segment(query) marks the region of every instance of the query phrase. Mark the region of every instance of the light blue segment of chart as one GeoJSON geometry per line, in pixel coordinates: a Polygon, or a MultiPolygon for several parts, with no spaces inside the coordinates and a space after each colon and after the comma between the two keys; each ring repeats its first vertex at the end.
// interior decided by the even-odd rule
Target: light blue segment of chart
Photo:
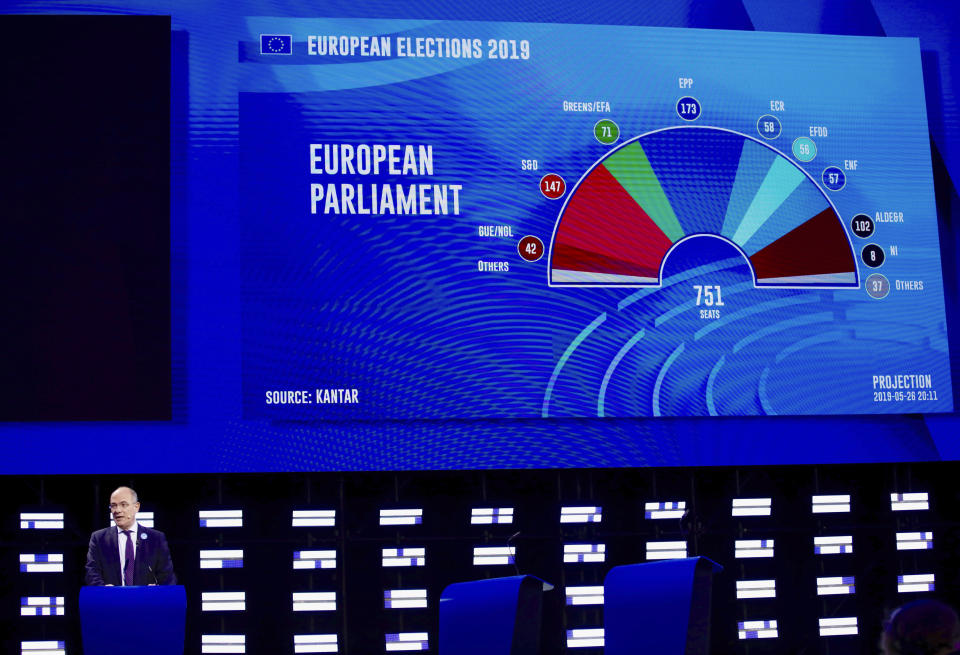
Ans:
{"type": "Polygon", "coordinates": [[[773,213],[794,191],[804,178],[802,172],[786,160],[778,157],[770,167],[759,189],[752,200],[743,219],[734,233],[732,240],[739,245],[745,244],[773,213]]]}
{"type": "Polygon", "coordinates": [[[751,255],[793,230],[823,211],[831,207],[820,189],[811,183],[800,184],[780,206],[776,208],[766,220],[742,246],[745,252],[751,255]]]}
{"type": "Polygon", "coordinates": [[[726,237],[734,240],[734,233],[746,214],[755,196],[755,192],[761,185],[766,174],[774,160],[778,158],[775,152],[751,141],[745,140],[741,154],[721,233],[726,237]]]}

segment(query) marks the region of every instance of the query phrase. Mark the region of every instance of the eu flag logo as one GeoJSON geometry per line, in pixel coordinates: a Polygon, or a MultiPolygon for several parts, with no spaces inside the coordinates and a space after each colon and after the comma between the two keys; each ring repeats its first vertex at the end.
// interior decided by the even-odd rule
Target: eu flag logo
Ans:
{"type": "Polygon", "coordinates": [[[260,55],[292,55],[292,35],[270,34],[260,34],[260,55]]]}

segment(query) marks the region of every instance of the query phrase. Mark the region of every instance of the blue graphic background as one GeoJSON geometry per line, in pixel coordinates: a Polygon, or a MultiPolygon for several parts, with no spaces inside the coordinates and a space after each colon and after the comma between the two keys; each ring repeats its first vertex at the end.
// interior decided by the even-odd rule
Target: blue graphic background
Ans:
{"type": "MultiPolygon", "coordinates": [[[[767,414],[834,414],[950,411],[952,403],[937,233],[917,44],[912,40],[523,24],[437,23],[411,29],[391,21],[303,21],[281,23],[295,34],[388,34],[530,39],[531,60],[385,61],[245,68],[240,113],[244,304],[244,414],[246,418],[323,419],[410,419],[767,414]],[[662,290],[547,288],[547,258],[527,264],[515,253],[518,236],[533,233],[549,243],[561,206],[538,193],[539,178],[548,171],[574,181],[610,149],[594,140],[592,126],[601,116],[615,119],[626,137],[680,123],[672,108],[682,75],[694,79],[704,123],[749,133],[774,98],[785,102],[784,134],[770,145],[789,151],[789,143],[814,125],[830,126],[808,171],[814,180],[826,163],[857,159],[859,168],[846,190],[832,196],[842,217],[888,208],[905,208],[908,224],[881,224],[872,240],[902,251],[880,270],[890,278],[924,279],[924,292],[895,292],[880,302],[860,290],[753,289],[751,273],[736,251],[714,239],[691,239],[669,256],[662,290]],[[307,202],[310,183],[362,184],[461,183],[461,216],[311,214],[307,202]],[[309,144],[432,144],[436,175],[417,177],[309,174],[309,144]],[[922,372],[934,376],[937,400],[875,402],[872,375],[922,372]],[[267,405],[267,389],[359,388],[359,404],[267,405]],[[721,285],[725,302],[720,320],[702,319],[694,302],[696,285],[721,285]],[[563,112],[563,101],[609,100],[612,114],[563,112]],[[480,239],[478,224],[510,225],[517,239],[480,239]],[[508,260],[509,273],[478,273],[476,260],[508,260]],[[537,159],[544,170],[521,172],[521,159],[537,159]],[[350,67],[350,89],[336,68],[350,67]],[[881,78],[870,74],[878,65],[888,73],[881,78]],[[640,328],[645,335],[623,350],[640,328]],[[303,92],[310,84],[329,91],[303,92]],[[884,100],[899,93],[895,107],[884,100]]],[[[655,171],[674,170],[659,180],[686,233],[720,231],[740,160],[742,138],[725,133],[678,141],[676,132],[662,132],[640,140],[655,171]]],[[[806,180],[746,243],[752,253],[829,205],[812,181],[806,180]]]]}
{"type": "MultiPolygon", "coordinates": [[[[259,57],[259,33],[288,33],[285,17],[303,16],[300,3],[249,1],[216,6],[168,0],[39,3],[15,0],[4,4],[4,13],[163,13],[172,14],[173,78],[171,262],[172,266],[174,421],[166,423],[7,424],[0,426],[3,473],[49,473],[405,469],[753,464],[960,459],[956,413],[804,417],[595,418],[605,368],[575,402],[592,409],[591,418],[334,420],[249,418],[245,416],[242,359],[252,351],[245,337],[243,299],[251,300],[244,257],[251,226],[240,218],[240,92],[317,93],[319,76],[333,89],[349,87],[357,71],[344,65],[319,67],[312,56],[259,57]],[[260,68],[258,87],[240,80],[260,68]],[[122,453],[107,452],[107,444],[124,443],[122,453]]],[[[853,104],[817,107],[826,125],[850,118],[842,133],[817,142],[821,150],[813,163],[834,162],[838,154],[877,147],[901,137],[876,130],[876,116],[898,114],[923,132],[909,138],[914,149],[890,149],[870,165],[871,174],[892,182],[880,191],[893,193],[900,179],[901,163],[928,162],[932,145],[951,345],[956,353],[960,314],[957,266],[959,201],[954,180],[960,178],[960,124],[955,82],[960,16],[940,1],[858,0],[839,8],[821,0],[785,4],[750,0],[687,0],[671,3],[605,1],[536,3],[496,0],[474,5],[378,0],[362,3],[333,0],[323,5],[325,15],[352,19],[403,18],[407,31],[440,19],[731,29],[755,41],[788,39],[784,34],[757,34],[753,31],[920,37],[921,79],[913,40],[909,87],[886,97],[855,97],[853,104]],[[925,94],[929,134],[921,127],[914,104],[925,94]]],[[[590,300],[573,313],[568,296],[545,307],[555,318],[550,353],[556,359],[603,310],[609,315],[595,332],[623,321],[617,344],[603,353],[609,366],[627,345],[605,388],[611,414],[646,412],[628,393],[611,394],[639,371],[630,354],[651,338],[619,310],[623,290],[592,290],[590,300]],[[563,318],[577,313],[586,323],[563,318]],[[567,321],[559,334],[556,321],[567,321]]],[[[698,74],[710,88],[695,92],[705,107],[700,123],[731,126],[742,116],[769,113],[705,99],[756,91],[760,99],[791,94],[767,90],[815,74],[801,69],[790,79],[762,58],[750,62],[768,73],[750,85],[724,74],[722,65],[698,74]]],[[[566,126],[552,134],[539,115],[536,134],[550,145],[551,161],[571,185],[606,149],[588,138],[597,115],[558,116],[550,118],[566,126]]],[[[754,380],[758,369],[750,354],[757,343],[727,346],[713,380],[718,412],[749,412],[757,407],[736,392],[737,375],[754,380]]],[[[674,104],[680,89],[667,103],[627,103],[616,115],[624,139],[677,121],[674,104]]],[[[611,99],[610,78],[580,79],[560,68],[563,94],[599,87],[611,99]]],[[[821,78],[812,86],[837,99],[861,80],[839,80],[825,87],[821,78]]],[[[527,187],[513,184],[493,206],[516,206],[515,194],[532,203],[527,187]]],[[[832,196],[844,217],[862,207],[844,207],[839,200],[861,192],[850,174],[847,188],[832,196]]],[[[793,124],[784,117],[782,141],[815,122],[806,112],[793,124]]],[[[280,334],[252,348],[282,354],[292,349],[280,334]]],[[[838,317],[832,300],[827,309],[792,318],[828,323],[838,317]]],[[[724,296],[735,301],[737,261],[731,252],[724,296]]],[[[650,85],[647,76],[616,77],[624,93],[650,85]]],[[[784,57],[811,57],[800,45],[815,37],[800,35],[784,57]]],[[[678,306],[666,297],[643,304],[663,314],[678,306]]],[[[498,256],[504,244],[489,243],[490,251],[471,250],[471,259],[498,256]]],[[[527,84],[527,103],[557,90],[527,84]]],[[[870,304],[843,307],[861,331],[869,329],[856,313],[870,304]]],[[[928,266],[936,269],[937,252],[932,242],[921,251],[928,266]]],[[[660,387],[675,385],[670,372],[683,363],[684,350],[667,370],[660,387]]],[[[469,88],[463,111],[484,97],[482,88],[469,88]]],[[[875,66],[870,74],[902,76],[901,68],[875,66]]],[[[662,363],[675,351],[676,341],[656,352],[662,363]]],[[[797,324],[795,336],[775,337],[791,343],[810,331],[797,324]]],[[[470,194],[490,193],[470,176],[470,194]]],[[[500,286],[498,301],[513,308],[512,300],[500,286]]],[[[298,182],[295,197],[306,203],[306,190],[298,182]]],[[[689,255],[699,265],[707,265],[705,253],[689,255]]],[[[754,135],[755,124],[730,128],[754,135]]],[[[886,204],[884,196],[870,192],[874,205],[886,204]]],[[[874,338],[891,334],[874,323],[874,338]]],[[[450,62],[436,62],[434,72],[447,71],[450,62]]],[[[803,103],[805,86],[796,85],[795,96],[803,103]]],[[[516,180],[520,171],[496,168],[516,180]]],[[[952,358],[954,378],[960,373],[957,357],[952,358]]],[[[805,167],[816,179],[823,168],[805,167]]],[[[496,152],[490,143],[470,147],[496,152]]],[[[854,64],[836,56],[840,68],[854,64]]],[[[568,388],[558,377],[558,395],[568,388]]]]}

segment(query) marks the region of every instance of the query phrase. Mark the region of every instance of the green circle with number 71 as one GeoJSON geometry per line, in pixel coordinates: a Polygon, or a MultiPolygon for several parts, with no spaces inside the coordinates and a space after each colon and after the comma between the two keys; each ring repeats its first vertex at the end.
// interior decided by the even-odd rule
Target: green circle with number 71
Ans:
{"type": "Polygon", "coordinates": [[[596,123],[594,130],[595,138],[601,143],[607,145],[613,144],[618,140],[620,133],[619,127],[614,121],[607,119],[603,119],[596,123]]]}

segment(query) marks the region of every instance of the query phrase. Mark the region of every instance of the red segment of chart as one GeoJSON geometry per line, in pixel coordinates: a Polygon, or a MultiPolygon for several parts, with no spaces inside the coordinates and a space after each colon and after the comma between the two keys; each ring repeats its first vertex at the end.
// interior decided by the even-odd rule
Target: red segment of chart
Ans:
{"type": "Polygon", "coordinates": [[[661,259],[673,244],[668,238],[603,165],[598,165],[583,181],[570,198],[558,226],[552,262],[553,269],[658,278],[661,259]]]}
{"type": "Polygon", "coordinates": [[[846,235],[834,210],[827,208],[754,254],[751,258],[756,274],[757,280],[795,276],[807,276],[854,272],[857,268],[846,235]]]}

